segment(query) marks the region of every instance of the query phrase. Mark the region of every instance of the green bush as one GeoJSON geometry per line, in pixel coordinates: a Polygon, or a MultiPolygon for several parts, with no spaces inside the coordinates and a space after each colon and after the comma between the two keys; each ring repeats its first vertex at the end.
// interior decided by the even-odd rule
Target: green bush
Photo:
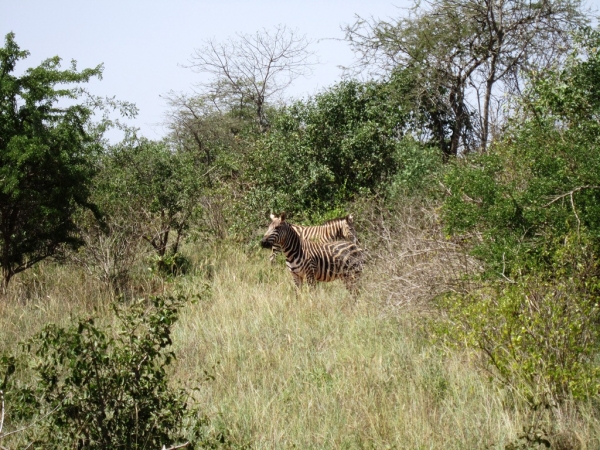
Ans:
{"type": "MultiPolygon", "coordinates": [[[[49,325],[24,346],[28,353],[35,355],[32,369],[30,385],[23,386],[22,382],[7,383],[6,398],[10,413],[14,409],[25,410],[24,403],[28,403],[29,415],[20,415],[32,424],[24,432],[36,448],[76,448],[97,449],[118,448],[137,449],[156,448],[189,442],[190,446],[209,444],[209,440],[204,433],[207,420],[190,402],[189,394],[185,390],[172,387],[168,379],[168,367],[176,356],[169,348],[171,344],[171,328],[177,319],[178,310],[184,303],[184,298],[158,297],[147,301],[139,301],[126,308],[115,306],[115,312],[120,321],[120,327],[100,327],[93,318],[78,321],[76,325],[66,328],[49,325]]],[[[213,443],[223,440],[221,435],[213,443]]]]}
{"type": "Polygon", "coordinates": [[[543,269],[551,265],[555,254],[562,251],[562,237],[570,233],[587,233],[591,240],[588,244],[600,249],[600,154],[598,150],[600,106],[600,95],[597,77],[600,56],[596,50],[600,42],[600,33],[590,32],[582,35],[580,48],[561,70],[547,71],[532,81],[520,114],[511,124],[503,140],[491,148],[488,154],[476,156],[459,161],[445,176],[443,183],[448,194],[444,206],[444,220],[450,234],[462,234],[471,238],[476,254],[486,262],[488,273],[492,277],[502,273],[510,277],[543,269]]]}
{"type": "Polygon", "coordinates": [[[487,282],[467,294],[448,294],[439,301],[447,314],[444,333],[454,341],[482,350],[491,375],[503,385],[513,388],[533,405],[551,400],[560,402],[571,397],[581,399],[596,396],[600,389],[600,368],[597,357],[600,352],[600,305],[598,301],[598,291],[600,284],[596,281],[594,286],[576,277],[561,278],[558,282],[550,275],[544,279],[539,275],[523,277],[517,282],[487,282]]]}
{"type": "Polygon", "coordinates": [[[517,121],[513,121],[503,140],[491,147],[488,154],[469,157],[457,162],[444,176],[443,183],[447,195],[443,208],[443,216],[448,233],[460,238],[482,262],[484,269],[475,288],[465,294],[451,294],[440,303],[449,316],[446,332],[455,339],[481,349],[501,381],[515,387],[535,404],[540,395],[560,399],[597,395],[600,388],[600,340],[599,321],[600,268],[597,263],[600,252],[600,155],[598,151],[600,106],[598,77],[600,33],[587,30],[578,38],[580,46],[561,69],[547,71],[531,81],[517,121]]]}
{"type": "Polygon", "coordinates": [[[154,255],[152,259],[153,267],[151,268],[160,274],[160,275],[168,277],[183,275],[189,272],[191,268],[190,260],[185,256],[180,253],[170,253],[163,256],[154,255]]]}
{"type": "Polygon", "coordinates": [[[387,83],[347,81],[341,83],[305,102],[299,102],[282,110],[273,117],[271,127],[249,155],[248,168],[248,183],[252,188],[245,199],[252,211],[286,211],[290,213],[310,211],[318,215],[330,210],[343,209],[348,202],[360,197],[389,191],[395,192],[421,184],[441,161],[440,149],[417,142],[407,131],[410,125],[410,113],[402,103],[403,98],[395,92],[396,86],[387,83]]]}
{"type": "Polygon", "coordinates": [[[174,150],[165,142],[152,141],[132,135],[119,144],[112,147],[102,159],[102,168],[96,178],[94,197],[104,214],[109,230],[126,229],[131,231],[122,237],[115,232],[115,238],[121,246],[131,245],[128,241],[144,239],[153,250],[160,266],[165,258],[178,253],[179,247],[187,235],[192,222],[197,218],[200,209],[198,205],[205,180],[200,176],[192,154],[174,150]]]}

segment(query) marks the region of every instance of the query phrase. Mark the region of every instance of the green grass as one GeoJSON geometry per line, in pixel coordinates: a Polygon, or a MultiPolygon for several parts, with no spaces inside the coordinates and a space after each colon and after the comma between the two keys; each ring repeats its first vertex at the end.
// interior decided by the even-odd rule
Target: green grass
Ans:
{"type": "MultiPolygon", "coordinates": [[[[320,284],[313,290],[305,289],[297,296],[291,277],[281,261],[272,266],[268,261],[268,252],[231,244],[212,247],[186,246],[194,272],[164,283],[150,275],[139,280],[138,295],[167,291],[200,298],[184,308],[174,330],[174,348],[178,357],[173,367],[173,381],[195,389],[194,394],[217,429],[226,430],[233,444],[259,449],[313,448],[317,449],[390,448],[425,449],[500,449],[515,439],[529,422],[529,414],[476,368],[474,355],[440,348],[430,337],[422,308],[391,309],[376,285],[384,270],[376,260],[365,274],[364,291],[354,299],[340,282],[320,284]]],[[[99,314],[110,321],[111,293],[82,270],[48,263],[16,278],[7,297],[0,304],[0,345],[5,349],[15,348],[16,342],[26,338],[49,322],[67,323],[73,315],[99,314]]],[[[575,413],[564,412],[554,429],[570,431],[581,446],[568,448],[598,448],[600,424],[592,409],[584,406],[575,413]]]]}
{"type": "MultiPolygon", "coordinates": [[[[241,252],[234,248],[220,248],[213,281],[211,298],[192,305],[184,311],[175,333],[177,351],[181,355],[177,375],[180,380],[197,383],[199,399],[211,417],[218,417],[228,428],[234,441],[240,444],[249,443],[256,448],[502,448],[520,433],[526,418],[517,410],[504,407],[504,394],[474,367],[468,354],[443,352],[428,337],[421,312],[407,307],[393,314],[387,312],[376,291],[364,292],[354,300],[341,283],[319,284],[316,289],[296,295],[290,275],[282,264],[269,265],[267,252],[241,252]]],[[[189,290],[190,279],[186,279],[176,289],[189,290]]],[[[378,271],[372,270],[366,276],[376,277],[378,271]]]]}

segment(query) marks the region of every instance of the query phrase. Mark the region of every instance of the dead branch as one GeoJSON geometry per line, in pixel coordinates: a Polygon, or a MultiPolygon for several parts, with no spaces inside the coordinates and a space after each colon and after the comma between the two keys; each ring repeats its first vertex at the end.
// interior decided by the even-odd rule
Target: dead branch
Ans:
{"type": "Polygon", "coordinates": [[[578,234],[581,225],[581,221],[577,213],[574,201],[574,195],[575,193],[585,189],[600,189],[600,186],[590,185],[583,185],[585,186],[580,186],[566,193],[557,196],[543,207],[547,207],[559,200],[564,198],[569,197],[572,210],[575,217],[577,221],[577,230],[578,234]]]}
{"type": "Polygon", "coordinates": [[[575,193],[585,189],[600,189],[600,186],[592,185],[583,185],[585,186],[580,186],[570,191],[555,197],[548,203],[543,206],[543,207],[547,207],[559,200],[564,198],[568,196],[569,197],[571,198],[571,203],[574,192],[575,193]]]}
{"type": "Polygon", "coordinates": [[[160,450],[173,450],[186,447],[191,443],[187,442],[183,444],[180,444],[167,448],[163,445],[162,449],[160,450]]]}

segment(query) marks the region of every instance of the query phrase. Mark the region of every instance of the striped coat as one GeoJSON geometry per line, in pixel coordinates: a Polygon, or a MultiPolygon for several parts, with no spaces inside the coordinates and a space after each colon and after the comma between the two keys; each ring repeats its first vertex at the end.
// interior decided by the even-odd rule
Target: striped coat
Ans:
{"type": "MultiPolygon", "coordinates": [[[[299,235],[305,240],[322,243],[340,240],[348,240],[358,245],[358,238],[353,223],[353,214],[347,216],[330,220],[321,225],[313,226],[306,226],[290,224],[299,235]]],[[[272,248],[272,252],[270,256],[270,261],[274,262],[278,252],[282,252],[278,244],[274,244],[272,248]]]]}
{"type": "Polygon", "coordinates": [[[293,226],[285,221],[285,215],[278,216],[271,215],[272,222],[260,243],[264,248],[271,248],[275,245],[279,245],[286,257],[286,264],[291,273],[297,287],[300,288],[305,280],[310,285],[315,285],[317,281],[329,282],[338,279],[342,279],[349,291],[356,292],[356,283],[362,271],[364,258],[363,251],[354,243],[347,241],[337,241],[321,243],[303,239],[293,226]]]}

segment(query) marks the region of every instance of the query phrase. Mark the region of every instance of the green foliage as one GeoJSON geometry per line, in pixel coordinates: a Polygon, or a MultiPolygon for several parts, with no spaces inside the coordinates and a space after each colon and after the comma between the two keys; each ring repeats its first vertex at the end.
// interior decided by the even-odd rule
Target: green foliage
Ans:
{"type": "MultiPolygon", "coordinates": [[[[229,105],[221,103],[211,95],[180,95],[170,94],[169,103],[172,109],[169,119],[169,142],[171,147],[193,159],[196,175],[202,186],[201,192],[196,205],[200,213],[195,217],[193,233],[203,239],[225,238],[229,234],[238,232],[247,233],[250,213],[240,206],[248,189],[245,177],[248,168],[246,160],[248,152],[252,151],[256,141],[262,133],[256,119],[256,110],[241,99],[229,105]]],[[[266,106],[263,111],[267,120],[275,109],[266,106]]]]}
{"type": "Polygon", "coordinates": [[[240,161],[246,146],[246,140],[252,140],[258,132],[253,109],[250,113],[251,117],[247,117],[236,109],[223,111],[215,106],[213,97],[199,96],[172,95],[169,99],[169,103],[172,109],[169,119],[169,126],[171,130],[168,141],[180,152],[187,153],[193,156],[195,164],[206,188],[217,187],[221,184],[226,184],[232,180],[240,169],[240,161]]]}
{"type": "Polygon", "coordinates": [[[600,343],[599,320],[600,268],[597,263],[600,252],[600,154],[597,147],[600,137],[600,97],[598,93],[598,74],[600,34],[587,30],[579,37],[580,49],[569,58],[564,68],[544,73],[532,81],[519,121],[515,120],[505,138],[487,154],[457,162],[444,178],[447,195],[443,211],[448,231],[471,243],[473,251],[484,264],[484,279],[479,288],[464,295],[452,294],[442,304],[450,316],[448,333],[458,340],[482,349],[501,380],[515,387],[535,404],[541,394],[561,399],[596,395],[600,386],[600,343]]]}
{"type": "Polygon", "coordinates": [[[408,195],[417,196],[421,193],[431,192],[431,188],[435,178],[442,170],[442,155],[436,145],[424,145],[408,136],[397,143],[394,157],[398,164],[394,174],[390,178],[389,183],[384,190],[391,198],[408,195]]]}
{"type": "Polygon", "coordinates": [[[154,267],[164,276],[176,276],[186,274],[190,269],[190,260],[180,253],[170,253],[162,257],[156,256],[152,259],[154,267]]]}
{"type": "Polygon", "coordinates": [[[589,28],[583,28],[576,36],[574,49],[568,57],[564,70],[547,71],[537,74],[534,82],[530,106],[534,109],[540,120],[553,120],[560,121],[554,125],[564,125],[569,134],[577,136],[581,139],[589,140],[598,134],[600,126],[597,121],[600,104],[600,57],[598,53],[600,46],[600,31],[589,28]]]}
{"type": "Polygon", "coordinates": [[[127,227],[133,233],[122,237],[126,239],[143,239],[149,243],[155,251],[157,266],[161,271],[168,270],[167,260],[176,258],[181,241],[199,210],[198,203],[204,180],[198,173],[194,156],[190,153],[174,151],[164,142],[155,142],[131,136],[122,143],[111,148],[110,152],[102,159],[103,167],[96,179],[96,190],[95,195],[110,224],[119,224],[120,229],[127,227]]]}
{"type": "MultiPolygon", "coordinates": [[[[194,446],[209,442],[204,434],[207,421],[188,401],[188,395],[184,390],[171,387],[168,378],[168,367],[175,357],[171,349],[171,329],[186,299],[180,298],[158,297],[147,301],[139,301],[126,308],[114,308],[121,327],[100,327],[93,318],[78,321],[76,325],[66,328],[48,325],[26,345],[26,350],[35,354],[32,385],[24,391],[34,393],[37,415],[29,419],[36,426],[24,431],[34,443],[35,448],[86,448],[90,449],[123,448],[156,448],[189,442],[194,446]]],[[[9,404],[22,402],[22,388],[6,394],[9,404]]]]}
{"type": "Polygon", "coordinates": [[[416,183],[435,166],[436,157],[405,133],[410,113],[403,108],[400,95],[393,95],[394,87],[385,83],[363,83],[348,81],[340,84],[308,101],[296,103],[273,118],[270,130],[265,137],[257,142],[255,151],[250,154],[248,175],[253,188],[248,199],[253,209],[291,212],[306,211],[317,213],[343,207],[345,203],[357,197],[386,189],[392,179],[397,186],[416,183]]]}
{"type": "Polygon", "coordinates": [[[0,262],[5,287],[13,275],[54,254],[61,243],[77,245],[78,241],[74,235],[73,213],[78,206],[88,206],[91,178],[95,170],[94,157],[100,149],[99,138],[90,128],[93,109],[84,103],[75,103],[83,93],[81,87],[68,88],[67,85],[87,82],[93,77],[101,77],[102,66],[77,72],[75,61],[68,70],[60,70],[60,59],[56,57],[45,60],[40,66],[27,69],[21,77],[13,75],[17,62],[27,57],[29,52],[20,50],[14,39],[14,34],[10,33],[5,37],[5,46],[0,49],[0,187],[0,262]]]}
{"type": "Polygon", "coordinates": [[[589,53],[583,61],[574,55],[563,70],[545,73],[533,82],[520,123],[516,119],[507,137],[487,154],[458,162],[446,176],[444,183],[449,194],[444,207],[446,224],[450,233],[468,233],[482,237],[476,245],[476,251],[486,262],[492,273],[503,273],[508,276],[534,271],[552,264],[554,253],[562,251],[561,237],[572,232],[589,235],[592,240],[590,245],[598,247],[600,235],[600,153],[596,150],[599,136],[600,98],[597,92],[597,76],[598,54],[592,50],[598,46],[598,33],[587,32],[581,44],[589,53]]]}
{"type": "Polygon", "coordinates": [[[594,396],[600,388],[600,368],[596,358],[600,351],[600,331],[597,325],[600,318],[600,306],[598,302],[598,289],[600,285],[590,286],[578,279],[564,279],[559,282],[542,281],[539,277],[524,277],[517,283],[485,283],[480,288],[465,295],[450,294],[441,301],[441,305],[449,314],[451,330],[445,330],[457,341],[483,351],[489,364],[495,368],[491,372],[500,382],[517,390],[534,406],[548,397],[558,400],[594,396]]]}

